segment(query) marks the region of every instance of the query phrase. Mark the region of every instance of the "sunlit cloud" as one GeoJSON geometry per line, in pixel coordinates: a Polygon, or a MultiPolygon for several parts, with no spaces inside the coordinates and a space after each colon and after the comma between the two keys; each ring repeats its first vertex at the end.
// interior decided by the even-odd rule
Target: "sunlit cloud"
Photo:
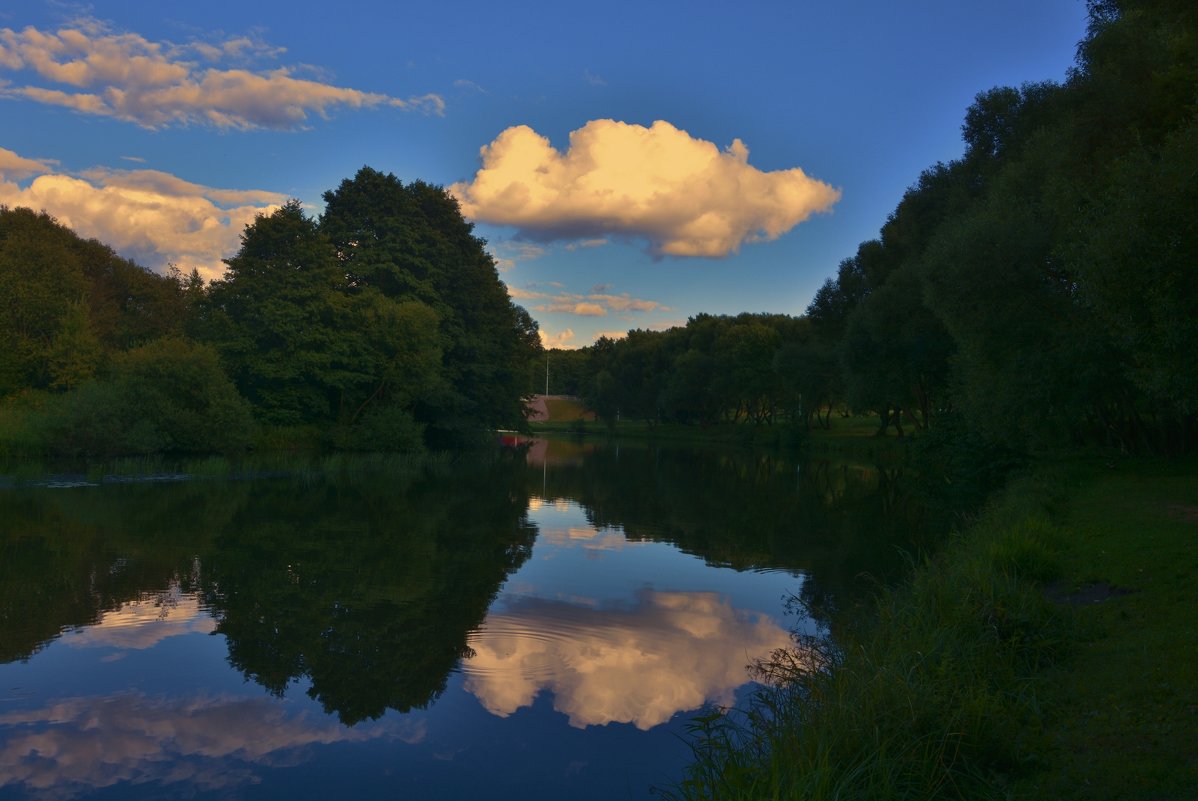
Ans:
{"type": "Polygon", "coordinates": [[[546,248],[534,243],[509,240],[487,244],[487,249],[495,260],[497,268],[500,272],[507,272],[513,268],[519,263],[535,260],[546,254],[546,248]]]}
{"type": "Polygon", "coordinates": [[[450,186],[467,217],[484,222],[515,227],[523,237],[535,240],[584,240],[618,236],[645,239],[653,255],[722,257],[736,252],[743,243],[776,239],[815,213],[828,211],[840,197],[840,191],[795,169],[764,172],[748,164],[749,149],[737,138],[725,151],[662,120],[648,128],[610,120],[596,120],[571,133],[569,149],[561,153],[529,126],[510,127],[480,150],[482,165],[472,180],[450,186]]]}
{"type": "Polygon", "coordinates": [[[603,292],[593,292],[585,295],[565,292],[550,293],[537,290],[516,288],[509,287],[509,294],[514,300],[524,301],[541,302],[531,306],[532,310],[540,312],[570,314],[585,317],[599,317],[614,313],[668,311],[668,307],[656,301],[635,298],[627,293],[617,295],[603,292]]]}
{"type": "Polygon", "coordinates": [[[561,311],[580,316],[607,316],[607,309],[597,303],[585,302],[578,302],[561,308],[553,306],[547,307],[539,307],[538,310],[547,311],[561,311]]]}
{"type": "Polygon", "coordinates": [[[747,663],[790,644],[789,634],[765,614],[735,608],[715,592],[642,592],[633,607],[599,608],[526,598],[502,613],[489,615],[482,628],[468,638],[475,655],[464,662],[465,686],[492,713],[503,717],[531,704],[541,691],[552,692],[554,708],[567,715],[574,728],[624,721],[644,730],[668,721],[674,714],[698,708],[707,703],[731,705],[736,689],[748,681],[747,663]]]}
{"type": "Polygon", "coordinates": [[[50,163],[22,158],[13,152],[0,149],[0,204],[43,210],[84,237],[96,238],[144,266],[159,270],[172,263],[187,273],[194,268],[206,279],[220,278],[225,268],[221,260],[236,253],[240,245],[240,233],[258,214],[270,213],[287,199],[285,195],[262,190],[221,189],[198,184],[161,171],[144,169],[120,170],[98,167],[73,175],[54,170],[50,163]],[[27,182],[20,179],[37,176],[27,182]]]}
{"type": "Polygon", "coordinates": [[[52,171],[53,168],[50,163],[22,157],[10,150],[0,148],[0,179],[7,180],[15,180],[52,171]]]}
{"type": "Polygon", "coordinates": [[[278,57],[283,51],[241,36],[221,42],[172,43],[151,41],[137,34],[115,31],[100,20],[82,19],[56,31],[43,31],[31,26],[19,31],[0,27],[0,68],[20,74],[31,73],[51,85],[7,84],[0,86],[0,95],[69,108],[82,113],[112,117],[150,128],[193,124],[240,130],[259,128],[288,129],[302,127],[312,115],[327,119],[334,110],[391,107],[442,115],[445,105],[441,96],[429,93],[402,99],[380,93],[357,90],[297,76],[306,66],[250,69],[251,62],[278,57]]]}
{"type": "Polygon", "coordinates": [[[416,743],[425,736],[419,724],[373,725],[349,729],[328,718],[289,714],[285,705],[265,699],[215,697],[160,699],[133,693],[110,697],[72,698],[51,703],[43,708],[0,713],[0,725],[7,728],[0,750],[0,787],[19,786],[43,799],[71,799],[124,783],[137,784],[152,782],[205,791],[224,790],[255,782],[257,769],[303,763],[305,747],[389,736],[416,743]]]}
{"type": "Polygon", "coordinates": [[[550,334],[542,327],[539,332],[542,345],[545,349],[573,349],[577,347],[571,343],[575,336],[575,332],[570,327],[554,334],[550,334]]]}

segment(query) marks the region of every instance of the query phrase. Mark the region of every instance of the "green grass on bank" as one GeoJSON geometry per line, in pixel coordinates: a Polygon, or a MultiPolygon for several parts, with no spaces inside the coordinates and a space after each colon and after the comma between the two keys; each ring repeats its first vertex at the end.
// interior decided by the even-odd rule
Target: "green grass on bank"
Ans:
{"type": "Polygon", "coordinates": [[[1072,601],[1070,608],[1080,631],[1068,658],[1044,676],[1043,698],[1049,711],[1048,769],[1019,783],[1015,797],[1059,801],[1198,799],[1198,460],[1181,461],[1128,461],[1079,478],[1062,518],[1061,552],[1067,569],[1058,594],[1072,601]]]}
{"type": "Polygon", "coordinates": [[[688,799],[1153,799],[1198,797],[1195,612],[1198,572],[1198,464],[1190,463],[1127,463],[1116,468],[1066,467],[1017,480],[966,530],[914,573],[909,585],[880,597],[876,619],[836,631],[837,651],[807,641],[765,666],[763,676],[776,684],[751,711],[698,718],[695,762],[685,781],[666,795],[688,799]],[[1136,589],[1128,595],[1101,591],[1108,586],[1136,589]]]}
{"type": "Polygon", "coordinates": [[[544,399],[550,421],[554,423],[572,423],[579,420],[593,422],[595,418],[594,414],[588,410],[580,400],[574,398],[549,396],[544,399]]]}

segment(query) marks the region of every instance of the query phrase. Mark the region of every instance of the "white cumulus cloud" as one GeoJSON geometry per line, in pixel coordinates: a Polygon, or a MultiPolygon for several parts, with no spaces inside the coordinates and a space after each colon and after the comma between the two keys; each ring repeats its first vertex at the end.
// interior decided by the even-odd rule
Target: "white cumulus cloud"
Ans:
{"type": "Polygon", "coordinates": [[[82,113],[113,117],[153,129],[178,124],[202,124],[224,129],[300,128],[311,115],[326,117],[337,108],[357,109],[384,106],[442,114],[444,99],[431,93],[401,99],[377,92],[368,92],[296,76],[293,67],[251,70],[244,62],[277,57],[283,51],[243,37],[217,43],[197,42],[182,45],[151,41],[135,33],[116,32],[102,22],[85,18],[56,31],[43,31],[31,26],[19,31],[0,27],[0,69],[34,76],[50,86],[34,84],[0,84],[0,96],[21,97],[45,104],[63,106],[82,113]]]}
{"type": "Polygon", "coordinates": [[[800,168],[764,172],[748,164],[748,148],[737,138],[724,151],[662,120],[648,127],[605,119],[592,121],[571,133],[569,147],[562,153],[529,126],[510,127],[481,149],[482,166],[471,181],[450,186],[467,217],[484,222],[516,227],[525,238],[540,240],[595,240],[611,235],[646,239],[654,255],[722,257],[737,251],[744,242],[775,240],[815,213],[829,211],[841,193],[827,183],[808,177],[800,168]]]}
{"type": "Polygon", "coordinates": [[[262,190],[221,189],[194,183],[164,172],[149,169],[123,170],[96,168],[74,175],[58,171],[49,163],[26,158],[0,148],[0,205],[44,210],[82,236],[101,240],[122,255],[148,268],[162,270],[169,262],[187,273],[195,267],[205,279],[219,278],[224,270],[222,259],[234,254],[240,246],[240,233],[258,214],[269,213],[286,201],[286,195],[262,190]]]}

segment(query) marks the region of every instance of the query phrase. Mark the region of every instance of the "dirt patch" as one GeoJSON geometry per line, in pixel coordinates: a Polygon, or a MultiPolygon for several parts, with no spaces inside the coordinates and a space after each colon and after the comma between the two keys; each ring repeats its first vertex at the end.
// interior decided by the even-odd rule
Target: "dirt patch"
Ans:
{"type": "Polygon", "coordinates": [[[544,395],[535,395],[526,405],[526,418],[531,422],[536,422],[547,421],[549,418],[549,413],[544,395]]]}
{"type": "Polygon", "coordinates": [[[1127,595],[1137,591],[1134,589],[1116,586],[1104,581],[1095,581],[1080,586],[1066,585],[1059,582],[1045,587],[1044,594],[1047,599],[1057,604],[1079,606],[1103,602],[1113,597],[1127,595]]]}

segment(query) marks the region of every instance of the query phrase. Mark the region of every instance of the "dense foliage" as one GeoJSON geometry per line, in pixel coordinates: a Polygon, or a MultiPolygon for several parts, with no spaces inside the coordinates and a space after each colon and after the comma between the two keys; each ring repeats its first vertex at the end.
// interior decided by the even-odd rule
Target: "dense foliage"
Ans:
{"type": "Polygon", "coordinates": [[[197,274],[159,276],[119,257],[99,242],[83,240],[48,216],[25,209],[0,209],[0,398],[7,399],[0,417],[0,438],[10,450],[92,454],[230,451],[250,445],[256,426],[284,434],[274,442],[299,439],[350,450],[405,450],[461,444],[488,427],[520,424],[528,364],[540,350],[536,323],[510,300],[488,253],[445,190],[418,181],[404,186],[396,177],[365,168],[325,196],[326,214],[312,219],[295,200],[248,226],[223,278],[206,286],[197,274]]]}
{"type": "Polygon", "coordinates": [[[865,242],[818,291],[802,320],[770,315],[692,318],[686,327],[659,333],[638,331],[618,342],[604,340],[580,356],[553,353],[568,390],[571,363],[585,362],[589,374],[573,384],[600,415],[710,423],[720,419],[768,424],[790,418],[808,425],[837,406],[877,413],[881,430],[942,426],[1023,452],[1094,442],[1137,451],[1173,452],[1198,446],[1198,197],[1198,6],[1174,0],[1093,0],[1090,29],[1068,81],[996,88],[979,94],[963,123],[964,156],[925,170],[884,224],[878,239],[865,242]]]}

